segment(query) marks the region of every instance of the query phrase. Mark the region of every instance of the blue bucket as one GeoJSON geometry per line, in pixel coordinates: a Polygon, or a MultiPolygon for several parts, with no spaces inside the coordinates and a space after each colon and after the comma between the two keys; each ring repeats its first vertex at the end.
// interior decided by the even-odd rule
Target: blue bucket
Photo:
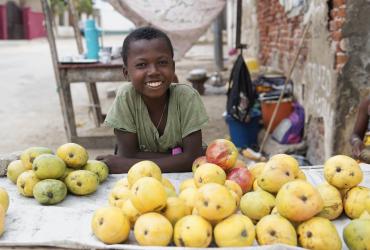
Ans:
{"type": "Polygon", "coordinates": [[[225,118],[225,120],[228,126],[231,139],[235,146],[239,148],[243,148],[252,147],[257,145],[257,139],[258,133],[261,127],[260,122],[259,124],[260,118],[260,116],[253,117],[248,123],[244,123],[237,120],[228,114],[227,114],[225,118]]]}

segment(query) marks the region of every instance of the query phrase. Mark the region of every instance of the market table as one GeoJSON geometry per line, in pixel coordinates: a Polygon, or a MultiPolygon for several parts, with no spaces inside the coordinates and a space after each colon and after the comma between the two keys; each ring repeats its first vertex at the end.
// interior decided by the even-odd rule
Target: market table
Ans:
{"type": "MultiPolygon", "coordinates": [[[[138,246],[135,241],[132,232],[126,244],[106,245],[96,239],[93,234],[91,228],[91,221],[93,212],[100,207],[108,205],[108,194],[116,181],[126,176],[126,174],[121,174],[117,175],[110,175],[106,182],[103,183],[94,194],[86,196],[76,196],[69,194],[63,202],[53,206],[44,206],[39,204],[35,199],[23,197],[18,193],[16,185],[11,182],[5,177],[0,178],[0,186],[4,188],[8,191],[10,198],[10,205],[6,217],[5,231],[3,235],[0,239],[0,246],[15,247],[49,246],[82,249],[186,249],[174,246],[164,247],[146,247],[138,246]]],[[[322,166],[312,166],[310,167],[302,167],[310,183],[317,185],[324,181],[322,166]]],[[[192,173],[172,173],[168,174],[162,174],[174,184],[177,190],[181,181],[192,176],[192,173]]],[[[298,247],[292,247],[284,245],[260,246],[255,242],[254,247],[234,248],[222,248],[225,249],[250,249],[254,248],[263,249],[302,249],[298,247]]],[[[335,220],[334,223],[341,238],[343,227],[348,223],[349,219],[343,214],[339,219],[335,220]]],[[[364,172],[364,179],[360,185],[370,187],[370,165],[362,164],[361,167],[364,172]]],[[[343,241],[343,249],[348,249],[344,243],[343,241]]]]}

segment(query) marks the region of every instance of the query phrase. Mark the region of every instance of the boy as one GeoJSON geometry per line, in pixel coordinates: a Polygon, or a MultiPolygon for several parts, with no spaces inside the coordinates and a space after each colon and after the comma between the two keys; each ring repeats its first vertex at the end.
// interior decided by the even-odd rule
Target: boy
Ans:
{"type": "Polygon", "coordinates": [[[203,154],[201,128],[207,123],[208,119],[204,106],[198,93],[191,86],[184,84],[171,84],[175,78],[175,63],[173,59],[173,47],[167,35],[161,31],[152,27],[143,27],[135,30],[127,36],[123,43],[122,50],[122,57],[124,64],[123,74],[130,79],[131,84],[123,86],[119,89],[117,96],[106,118],[105,123],[114,129],[118,146],[118,155],[97,156],[97,160],[103,160],[109,167],[111,173],[126,173],[133,164],[143,160],[152,160],[160,166],[162,172],[178,172],[191,171],[191,166],[194,159],[203,154]]]}

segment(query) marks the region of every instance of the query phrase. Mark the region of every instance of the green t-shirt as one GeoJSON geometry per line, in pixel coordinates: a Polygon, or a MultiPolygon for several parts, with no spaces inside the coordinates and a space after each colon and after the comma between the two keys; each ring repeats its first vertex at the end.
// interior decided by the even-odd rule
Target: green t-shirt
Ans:
{"type": "Polygon", "coordinates": [[[140,94],[136,91],[131,83],[122,86],[118,91],[116,98],[107,115],[105,122],[110,127],[123,131],[137,134],[140,151],[153,152],[168,152],[173,148],[178,146],[183,147],[182,139],[193,132],[200,130],[208,121],[208,117],[201,99],[199,93],[189,85],[185,84],[171,84],[169,88],[170,92],[167,121],[163,135],[160,136],[155,126],[151,120],[146,106],[140,94]]]}

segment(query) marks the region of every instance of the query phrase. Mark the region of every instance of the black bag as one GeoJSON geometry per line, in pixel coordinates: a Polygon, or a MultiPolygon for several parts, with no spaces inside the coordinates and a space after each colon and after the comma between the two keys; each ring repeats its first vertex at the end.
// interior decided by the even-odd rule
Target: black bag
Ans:
{"type": "Polygon", "coordinates": [[[255,93],[249,71],[247,67],[241,54],[240,54],[237,59],[232,69],[229,80],[229,85],[227,93],[227,104],[226,109],[228,114],[230,115],[235,119],[241,122],[247,122],[250,120],[249,113],[250,110],[253,106],[256,98],[255,93]]]}

